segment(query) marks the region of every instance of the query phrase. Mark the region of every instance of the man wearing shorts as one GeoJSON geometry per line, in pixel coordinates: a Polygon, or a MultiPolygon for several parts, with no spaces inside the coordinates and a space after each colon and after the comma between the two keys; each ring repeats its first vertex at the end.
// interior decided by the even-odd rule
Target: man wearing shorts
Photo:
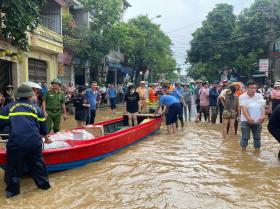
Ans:
{"type": "Polygon", "coordinates": [[[162,91],[158,91],[157,90],[156,95],[159,100],[160,105],[159,106],[157,112],[161,115],[165,114],[166,112],[166,117],[167,133],[168,135],[175,134],[176,132],[176,124],[178,116],[180,109],[180,104],[177,100],[177,99],[172,96],[168,95],[164,95],[162,91]],[[163,109],[161,112],[161,108],[163,105],[163,109]]]}

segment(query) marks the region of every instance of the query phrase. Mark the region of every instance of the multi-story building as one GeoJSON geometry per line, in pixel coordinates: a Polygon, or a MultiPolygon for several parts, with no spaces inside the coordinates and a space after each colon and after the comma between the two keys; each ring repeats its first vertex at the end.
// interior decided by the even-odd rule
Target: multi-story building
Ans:
{"type": "MultiPolygon", "coordinates": [[[[5,56],[0,58],[0,87],[10,84],[17,86],[23,82],[28,80],[38,82],[47,81],[48,83],[57,76],[58,70],[58,57],[59,53],[63,53],[63,49],[62,26],[61,22],[62,18],[62,8],[66,6],[65,1],[59,0],[48,0],[41,13],[41,24],[33,33],[29,33],[29,42],[30,48],[28,52],[23,52],[20,59],[13,59],[12,56],[5,56]]],[[[2,49],[9,49],[13,53],[17,55],[19,54],[18,50],[5,42],[1,42],[0,45],[2,49]]]]}
{"type": "Polygon", "coordinates": [[[16,86],[18,85],[18,75],[20,71],[20,66],[17,60],[12,59],[12,57],[18,54],[18,50],[9,43],[3,40],[0,40],[0,51],[1,49],[0,58],[0,88],[2,91],[2,88],[10,84],[16,86]]]}
{"type": "MultiPolygon", "coordinates": [[[[122,63],[124,63],[124,55],[118,50],[111,50],[109,54],[104,59],[103,65],[98,68],[100,69],[93,69],[89,60],[84,64],[81,63],[80,60],[72,56],[72,51],[76,49],[71,49],[71,45],[68,45],[67,40],[64,44],[64,53],[59,55],[59,66],[63,66],[64,69],[63,74],[59,74],[59,76],[64,83],[73,82],[80,85],[88,84],[95,76],[97,71],[99,72],[98,77],[101,78],[100,81],[105,82],[108,77],[111,83],[112,76],[125,75],[129,72],[129,69],[123,66],[122,63]]],[[[80,4],[78,0],[67,0],[68,5],[64,11],[64,15],[72,15],[76,25],[88,27],[89,29],[90,24],[93,20],[93,14],[83,8],[82,4],[80,4]]],[[[131,5],[125,0],[123,2],[124,9],[127,9],[131,5]]],[[[116,77],[112,79],[117,81],[116,77]]]]}

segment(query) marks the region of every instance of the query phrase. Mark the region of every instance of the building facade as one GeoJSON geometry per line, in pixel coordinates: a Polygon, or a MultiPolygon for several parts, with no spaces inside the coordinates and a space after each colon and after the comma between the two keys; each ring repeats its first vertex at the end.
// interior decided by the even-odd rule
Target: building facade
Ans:
{"type": "MultiPolygon", "coordinates": [[[[83,63],[72,55],[74,50],[65,38],[64,43],[64,53],[59,55],[59,66],[63,66],[63,73],[58,74],[60,79],[65,83],[69,83],[71,82],[76,84],[81,85],[89,84],[94,78],[98,78],[97,80],[102,83],[108,82],[108,78],[111,83],[112,75],[119,77],[125,75],[123,69],[121,72],[120,68],[124,69],[123,62],[124,64],[124,55],[118,50],[111,50],[109,54],[105,57],[103,62],[97,69],[93,68],[90,61],[83,63]],[[114,65],[110,65],[110,63],[114,63],[114,65]]],[[[63,11],[63,15],[70,15],[74,18],[75,25],[82,26],[89,28],[93,20],[93,14],[83,8],[82,4],[80,4],[78,0],[67,0],[67,6],[63,11]]],[[[126,0],[124,0],[123,4],[124,10],[131,6],[126,0]]],[[[114,81],[119,81],[119,78],[114,78],[113,77],[114,81]]]]}
{"type": "Polygon", "coordinates": [[[0,88],[10,84],[16,87],[28,80],[36,82],[41,82],[45,81],[49,82],[58,75],[58,57],[59,53],[63,53],[63,40],[61,32],[62,28],[61,20],[62,16],[62,10],[63,6],[66,6],[65,2],[60,0],[48,0],[40,16],[42,24],[32,33],[28,34],[30,48],[28,52],[21,52],[7,42],[1,41],[0,45],[0,49],[8,52],[4,56],[0,56],[0,88]]]}

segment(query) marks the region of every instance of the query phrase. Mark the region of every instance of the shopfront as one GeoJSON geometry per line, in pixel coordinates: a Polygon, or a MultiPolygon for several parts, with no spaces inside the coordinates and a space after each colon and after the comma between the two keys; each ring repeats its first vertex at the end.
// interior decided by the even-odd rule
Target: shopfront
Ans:
{"type": "Polygon", "coordinates": [[[6,86],[10,84],[12,85],[13,84],[12,77],[12,62],[7,61],[2,59],[0,59],[0,87],[1,89],[6,86]]]}

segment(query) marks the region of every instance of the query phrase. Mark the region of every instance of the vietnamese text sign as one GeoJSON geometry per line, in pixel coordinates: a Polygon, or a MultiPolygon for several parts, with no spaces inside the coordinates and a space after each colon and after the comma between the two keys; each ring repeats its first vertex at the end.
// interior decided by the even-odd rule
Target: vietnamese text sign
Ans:
{"type": "Polygon", "coordinates": [[[269,66],[269,60],[267,59],[260,59],[259,70],[261,72],[268,72],[269,66]]]}

